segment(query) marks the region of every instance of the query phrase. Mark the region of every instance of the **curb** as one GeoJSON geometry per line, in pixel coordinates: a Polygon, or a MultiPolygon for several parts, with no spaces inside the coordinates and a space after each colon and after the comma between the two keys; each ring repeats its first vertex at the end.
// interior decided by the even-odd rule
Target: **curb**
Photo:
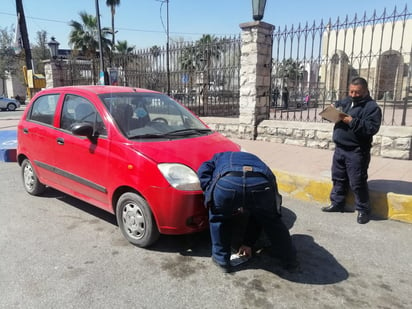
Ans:
{"type": "MultiPolygon", "coordinates": [[[[332,188],[332,182],[328,180],[318,180],[300,175],[292,174],[282,171],[273,169],[273,171],[276,176],[280,192],[297,199],[310,202],[318,202],[326,205],[330,203],[329,194],[332,188]]],[[[370,200],[372,208],[372,214],[380,218],[400,221],[408,223],[412,223],[412,196],[388,192],[373,190],[369,189],[370,200]]],[[[347,204],[348,208],[354,210],[354,199],[352,194],[350,191],[347,198],[347,204]]]]}

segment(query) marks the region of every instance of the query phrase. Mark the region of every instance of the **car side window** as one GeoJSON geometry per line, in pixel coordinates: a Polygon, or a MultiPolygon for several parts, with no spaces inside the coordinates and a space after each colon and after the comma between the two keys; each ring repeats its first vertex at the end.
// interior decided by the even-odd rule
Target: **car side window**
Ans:
{"type": "Polygon", "coordinates": [[[94,127],[95,131],[98,135],[107,135],[107,131],[102,118],[95,108],[93,104],[83,97],[67,94],[64,99],[60,123],[60,127],[65,130],[71,131],[72,125],[75,123],[89,123],[94,127]]]}
{"type": "Polygon", "coordinates": [[[36,100],[32,105],[30,115],[29,113],[28,120],[40,122],[45,124],[52,125],[53,123],[54,115],[56,110],[59,94],[53,94],[49,95],[45,95],[38,98],[36,100]]]}

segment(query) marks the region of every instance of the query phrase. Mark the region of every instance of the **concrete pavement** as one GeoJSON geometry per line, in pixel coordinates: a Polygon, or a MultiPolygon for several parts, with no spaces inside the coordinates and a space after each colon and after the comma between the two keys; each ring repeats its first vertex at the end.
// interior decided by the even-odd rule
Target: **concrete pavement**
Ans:
{"type": "MultiPolygon", "coordinates": [[[[317,149],[270,142],[236,139],[232,139],[246,150],[257,155],[271,167],[277,176],[279,188],[282,193],[301,200],[318,202],[327,205],[329,201],[329,194],[332,186],[330,178],[331,161],[333,152],[329,150],[317,149]]],[[[412,223],[412,161],[391,159],[372,156],[369,171],[369,185],[372,210],[372,214],[378,218],[387,218],[412,223]]],[[[0,144],[2,161],[9,161],[14,155],[13,137],[19,117],[13,116],[0,118],[0,144]]],[[[347,208],[353,209],[353,196],[349,195],[347,208]]]]}
{"type": "MultiPolygon", "coordinates": [[[[293,197],[301,200],[318,202],[327,205],[329,201],[329,194],[332,187],[330,175],[333,151],[269,142],[235,139],[235,141],[247,151],[254,153],[267,163],[272,169],[277,177],[280,191],[293,197]]],[[[407,160],[398,160],[372,156],[369,171],[369,189],[373,216],[380,218],[387,218],[412,223],[412,162],[407,160]]],[[[354,197],[349,193],[347,204],[348,209],[354,209],[354,197]]]]}

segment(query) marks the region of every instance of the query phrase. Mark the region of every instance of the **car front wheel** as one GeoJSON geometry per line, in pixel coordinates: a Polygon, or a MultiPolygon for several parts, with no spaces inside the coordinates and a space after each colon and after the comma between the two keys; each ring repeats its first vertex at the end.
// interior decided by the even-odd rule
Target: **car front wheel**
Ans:
{"type": "Polygon", "coordinates": [[[15,111],[17,107],[15,104],[11,103],[10,102],[7,106],[7,109],[10,111],[15,111]]]}
{"type": "Polygon", "coordinates": [[[116,216],[119,228],[126,239],[131,243],[139,247],[147,247],[154,243],[158,238],[160,234],[158,230],[152,213],[146,201],[140,196],[134,193],[129,192],[123,194],[118,200],[116,208],[116,216]]]}
{"type": "Polygon", "coordinates": [[[37,176],[30,161],[26,158],[21,165],[22,171],[22,176],[24,187],[27,192],[32,195],[38,195],[42,194],[45,190],[46,186],[39,181],[37,176]]]}

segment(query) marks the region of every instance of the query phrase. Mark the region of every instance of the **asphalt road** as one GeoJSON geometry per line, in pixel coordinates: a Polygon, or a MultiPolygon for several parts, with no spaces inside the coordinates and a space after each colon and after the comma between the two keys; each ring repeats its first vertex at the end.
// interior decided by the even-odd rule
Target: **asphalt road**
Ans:
{"type": "Polygon", "coordinates": [[[322,214],[319,205],[284,198],[284,220],[290,228],[302,266],[301,272],[291,274],[282,270],[277,261],[263,252],[238,271],[231,274],[223,274],[211,263],[208,233],[186,236],[163,236],[151,249],[142,249],[132,246],[123,239],[113,216],[89,205],[52,189],[48,189],[43,197],[33,197],[24,192],[21,181],[20,170],[17,163],[0,163],[0,308],[213,308],[411,308],[412,258],[412,225],[398,222],[373,220],[365,225],[356,224],[356,213],[322,214]]]}

